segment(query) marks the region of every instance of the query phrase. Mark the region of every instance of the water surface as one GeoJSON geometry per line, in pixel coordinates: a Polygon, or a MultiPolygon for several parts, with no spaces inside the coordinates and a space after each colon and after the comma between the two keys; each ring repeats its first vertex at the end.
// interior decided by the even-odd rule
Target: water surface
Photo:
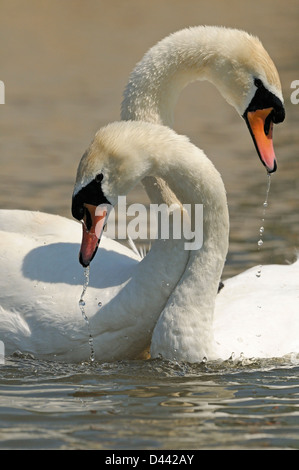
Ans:
{"type": "Polygon", "coordinates": [[[150,450],[177,449],[299,449],[299,366],[283,360],[234,362],[190,365],[158,361],[127,361],[111,364],[99,364],[65,365],[17,357],[9,359],[5,366],[0,368],[0,449],[53,449],[150,450]]]}
{"type": "MultiPolygon", "coordinates": [[[[0,149],[1,179],[0,208],[39,210],[70,217],[70,202],[78,162],[99,127],[118,118],[122,93],[130,71],[147,49],[169,33],[187,26],[202,24],[215,24],[241,28],[259,36],[278,67],[285,99],[287,117],[284,123],[274,128],[274,140],[279,169],[272,177],[261,250],[257,249],[268,177],[258,158],[244,122],[210,84],[194,83],[183,91],[176,110],[174,129],[189,136],[194,143],[204,149],[221,173],[227,190],[231,227],[229,252],[223,278],[239,273],[251,266],[275,262],[283,263],[292,261],[298,248],[299,218],[299,158],[299,107],[290,102],[291,82],[299,79],[298,41],[298,2],[294,0],[266,0],[262,2],[202,0],[154,0],[150,2],[143,0],[87,0],[41,1],[2,0],[0,21],[1,59],[0,78],[6,85],[6,104],[0,107],[0,149]]],[[[111,364],[56,364],[18,355],[10,358],[0,368],[0,447],[4,449],[253,449],[299,449],[299,371],[297,359],[218,363],[193,365],[154,361],[128,361],[111,364]]],[[[130,202],[147,202],[146,196],[140,187],[130,195],[130,202]]]]}

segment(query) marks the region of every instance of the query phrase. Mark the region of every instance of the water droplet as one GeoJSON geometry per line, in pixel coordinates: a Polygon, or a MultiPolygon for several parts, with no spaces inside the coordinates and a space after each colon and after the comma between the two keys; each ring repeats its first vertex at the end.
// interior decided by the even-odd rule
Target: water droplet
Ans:
{"type": "MultiPolygon", "coordinates": [[[[267,175],[268,178],[267,182],[266,197],[264,202],[263,205],[262,224],[259,229],[259,234],[260,238],[257,243],[258,247],[258,250],[260,250],[264,243],[263,238],[265,229],[264,228],[265,216],[268,205],[269,191],[270,191],[271,177],[269,173],[267,175]]],[[[261,265],[260,267],[257,273],[256,272],[256,277],[261,277],[261,265]]]]}
{"type": "Polygon", "coordinates": [[[261,270],[262,266],[260,265],[258,270],[256,274],[256,277],[259,277],[257,278],[261,277],[261,270]]]}
{"type": "Polygon", "coordinates": [[[164,287],[168,288],[170,286],[169,282],[163,281],[161,283],[161,287],[166,288],[164,287]]]}
{"type": "Polygon", "coordinates": [[[98,303],[99,308],[100,307],[102,307],[102,302],[100,300],[98,303]]]}
{"type": "Polygon", "coordinates": [[[85,321],[87,326],[89,338],[88,343],[89,341],[90,351],[90,361],[93,362],[95,361],[95,355],[93,342],[93,338],[90,331],[90,327],[89,320],[86,314],[85,309],[85,305],[84,296],[86,292],[89,282],[89,267],[86,267],[84,271],[84,281],[82,293],[79,301],[79,305],[83,318],[85,321]]]}

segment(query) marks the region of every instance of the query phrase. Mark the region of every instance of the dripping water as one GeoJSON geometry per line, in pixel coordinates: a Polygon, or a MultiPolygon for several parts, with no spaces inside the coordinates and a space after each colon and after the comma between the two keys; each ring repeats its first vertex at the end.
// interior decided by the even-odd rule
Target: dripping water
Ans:
{"type": "Polygon", "coordinates": [[[90,353],[90,361],[93,362],[95,361],[95,353],[94,349],[93,338],[90,329],[90,323],[85,311],[85,303],[84,298],[89,282],[89,266],[84,269],[84,280],[82,293],[79,301],[79,305],[83,318],[85,321],[87,326],[89,339],[90,353]]]}
{"type": "MultiPolygon", "coordinates": [[[[264,243],[263,237],[264,235],[264,229],[266,212],[268,205],[269,194],[270,190],[271,182],[271,174],[267,172],[267,184],[266,195],[265,199],[263,203],[263,210],[261,222],[261,225],[259,229],[259,239],[257,243],[258,247],[258,251],[260,251],[264,243]]],[[[259,265],[258,272],[257,270],[256,276],[259,277],[261,276],[262,266],[263,265],[259,265]]]]}

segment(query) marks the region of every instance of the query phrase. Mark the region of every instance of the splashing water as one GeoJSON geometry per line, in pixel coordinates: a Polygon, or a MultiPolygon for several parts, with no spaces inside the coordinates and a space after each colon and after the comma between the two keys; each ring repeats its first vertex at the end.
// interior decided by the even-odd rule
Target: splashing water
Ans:
{"type": "MultiPolygon", "coordinates": [[[[258,247],[258,251],[260,251],[264,243],[263,239],[264,231],[264,227],[266,211],[268,206],[268,202],[270,189],[271,183],[271,174],[267,172],[267,184],[266,195],[265,200],[263,204],[263,213],[262,218],[261,220],[262,224],[259,229],[259,239],[257,243],[258,247]]],[[[262,265],[259,265],[259,268],[256,274],[257,278],[261,276],[262,265]]]]}
{"type": "Polygon", "coordinates": [[[93,338],[90,329],[90,325],[89,320],[85,312],[85,303],[84,298],[89,282],[89,266],[84,269],[84,280],[82,293],[79,301],[79,305],[83,318],[85,321],[87,325],[88,333],[89,337],[90,355],[90,361],[93,362],[95,361],[95,353],[94,349],[93,338]]]}

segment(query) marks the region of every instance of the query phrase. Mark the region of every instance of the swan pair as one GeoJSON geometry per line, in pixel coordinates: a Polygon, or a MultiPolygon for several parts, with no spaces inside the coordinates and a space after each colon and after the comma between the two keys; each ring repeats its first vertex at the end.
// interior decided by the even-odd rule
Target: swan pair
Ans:
{"type": "MultiPolygon", "coordinates": [[[[273,123],[281,122],[284,117],[283,99],[277,70],[259,40],[241,31],[215,27],[198,27],[179,31],[161,41],[147,53],[132,73],[125,91],[122,107],[122,122],[111,124],[99,131],[80,163],[73,195],[72,210],[74,217],[84,221],[80,260],[85,267],[91,263],[91,280],[87,292],[86,301],[96,360],[105,361],[139,357],[150,346],[151,356],[194,362],[210,359],[227,359],[231,354],[260,357],[276,357],[299,351],[299,290],[296,283],[299,270],[299,262],[289,266],[264,266],[261,278],[256,277],[256,267],[225,282],[225,288],[217,295],[218,286],[228,248],[229,221],[225,192],[221,177],[207,157],[184,137],[161,125],[171,126],[174,106],[181,89],[191,81],[206,79],[214,83],[224,97],[245,120],[261,160],[269,173],[276,170],[276,162],[272,142],[273,123]],[[201,250],[184,250],[184,239],[157,240],[144,260],[124,246],[102,236],[99,251],[94,258],[99,242],[95,227],[105,222],[103,215],[97,216],[96,207],[101,203],[106,210],[141,179],[152,202],[204,204],[204,241],[201,250]]],[[[8,354],[17,349],[47,358],[70,361],[80,361],[88,358],[90,354],[85,325],[80,315],[78,304],[82,288],[82,272],[77,257],[81,228],[76,222],[42,213],[2,210],[0,214],[2,272],[0,282],[0,338],[4,343],[8,354]]]]}

